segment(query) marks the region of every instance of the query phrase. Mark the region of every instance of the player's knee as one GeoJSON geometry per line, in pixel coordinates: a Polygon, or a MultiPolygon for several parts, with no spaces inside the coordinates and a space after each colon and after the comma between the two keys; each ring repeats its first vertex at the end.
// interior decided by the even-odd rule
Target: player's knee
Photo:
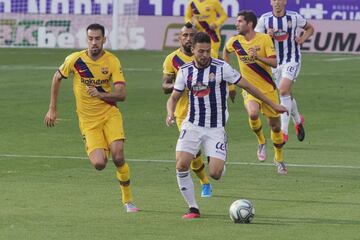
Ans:
{"type": "Polygon", "coordinates": [[[281,127],[277,125],[273,125],[272,124],[271,129],[274,133],[279,133],[281,131],[281,127]]]}
{"type": "Polygon", "coordinates": [[[184,163],[180,161],[178,161],[176,165],[176,170],[180,172],[188,171],[189,170],[189,166],[184,163]]]}
{"type": "Polygon", "coordinates": [[[125,164],[125,161],[124,156],[113,156],[113,161],[116,167],[120,167],[125,164]]]}
{"type": "Polygon", "coordinates": [[[257,120],[259,117],[259,115],[258,114],[254,112],[255,113],[249,113],[249,118],[253,121],[257,120]]]}
{"type": "Polygon", "coordinates": [[[93,164],[93,165],[95,169],[101,171],[99,170],[103,170],[106,166],[106,163],[104,162],[97,162],[93,164]]]}
{"type": "Polygon", "coordinates": [[[220,179],[222,175],[222,170],[209,170],[209,174],[212,179],[216,180],[220,180],[220,179]]]}

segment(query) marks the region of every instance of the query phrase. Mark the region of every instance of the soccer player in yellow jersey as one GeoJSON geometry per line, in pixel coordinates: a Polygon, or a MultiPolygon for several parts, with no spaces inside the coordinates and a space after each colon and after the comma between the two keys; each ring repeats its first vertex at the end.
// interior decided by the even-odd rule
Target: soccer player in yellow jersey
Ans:
{"type": "MultiPolygon", "coordinates": [[[[196,30],[191,23],[187,23],[181,28],[179,36],[180,48],[174,51],[167,56],[163,64],[163,82],[162,87],[166,95],[172,93],[174,84],[178,70],[183,64],[188,63],[194,60],[193,52],[191,52],[192,40],[194,36],[197,31],[196,30]]],[[[199,178],[202,186],[201,197],[212,197],[212,187],[206,174],[204,162],[202,158],[201,152],[195,157],[191,163],[191,168],[196,174],[199,178]]],[[[181,129],[181,125],[187,114],[188,110],[188,90],[185,90],[182,95],[177,104],[175,112],[176,122],[179,130],[181,129]]],[[[219,58],[217,52],[211,51],[211,56],[215,58],[219,58]]]]}
{"type": "Polygon", "coordinates": [[[211,39],[211,46],[214,51],[218,52],[220,48],[221,42],[221,38],[220,31],[221,27],[228,17],[221,4],[219,0],[190,0],[186,8],[185,15],[185,23],[190,22],[194,24],[198,30],[208,33],[211,39]]]}
{"type": "MultiPolygon", "coordinates": [[[[225,61],[229,62],[229,55],[232,51],[236,53],[240,69],[243,76],[266,96],[274,102],[279,103],[278,91],[275,84],[270,67],[277,67],[276,52],[272,40],[267,34],[259,33],[255,32],[254,29],[257,23],[257,18],[254,12],[250,11],[240,11],[236,20],[236,27],[239,34],[229,39],[223,51],[223,56],[225,61]]],[[[280,116],[265,103],[256,98],[244,90],[243,91],[244,104],[248,113],[250,126],[256,135],[259,143],[257,154],[259,161],[266,161],[266,142],[264,134],[262,130],[262,124],[259,115],[260,110],[267,118],[271,129],[271,136],[274,146],[275,154],[274,161],[278,168],[278,174],[287,174],[287,169],[283,160],[283,154],[282,150],[283,142],[283,136],[281,130],[280,116]]]]}
{"type": "Polygon", "coordinates": [[[126,96],[125,87],[125,81],[119,59],[109,52],[103,49],[103,45],[106,40],[104,26],[95,23],[88,26],[86,31],[88,47],[86,50],[75,52],[68,56],[53,77],[51,89],[51,96],[49,109],[44,119],[44,123],[49,127],[53,127],[57,119],[57,101],[60,85],[63,78],[68,78],[72,73],[73,77],[73,89],[76,100],[77,112],[79,120],[79,126],[85,142],[86,151],[91,163],[95,169],[100,170],[105,168],[110,152],[117,170],[116,174],[119,181],[122,194],[122,201],[125,207],[126,212],[137,212],[140,210],[133,204],[130,182],[130,172],[129,167],[124,158],[124,141],[125,137],[124,132],[121,113],[115,102],[124,101],[126,96]]]}

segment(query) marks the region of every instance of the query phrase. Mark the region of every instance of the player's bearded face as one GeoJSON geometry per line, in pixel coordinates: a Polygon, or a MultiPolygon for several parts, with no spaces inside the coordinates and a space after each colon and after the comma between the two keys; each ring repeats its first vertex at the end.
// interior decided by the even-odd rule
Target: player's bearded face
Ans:
{"type": "Polygon", "coordinates": [[[88,47],[88,51],[91,56],[98,56],[101,52],[102,54],[103,46],[104,42],[105,44],[106,39],[103,35],[101,31],[102,30],[93,30],[89,29],[87,33],[87,39],[88,47]]]}
{"type": "Polygon", "coordinates": [[[181,31],[180,36],[180,41],[183,48],[186,52],[191,53],[192,40],[195,34],[195,30],[193,29],[185,29],[181,31]]]}
{"type": "Polygon", "coordinates": [[[211,50],[211,44],[207,43],[196,43],[194,47],[192,49],[197,66],[201,68],[206,67],[208,66],[210,62],[211,50]]]}

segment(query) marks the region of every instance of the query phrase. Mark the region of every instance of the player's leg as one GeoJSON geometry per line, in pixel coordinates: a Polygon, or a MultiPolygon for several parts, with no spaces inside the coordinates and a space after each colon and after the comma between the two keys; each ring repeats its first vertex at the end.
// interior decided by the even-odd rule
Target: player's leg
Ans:
{"type": "Polygon", "coordinates": [[[297,103],[294,97],[292,97],[292,103],[291,116],[293,120],[297,137],[299,141],[303,141],[305,137],[304,121],[304,117],[299,112],[297,103]]]}
{"type": "Polygon", "coordinates": [[[215,52],[217,55],[219,52],[219,51],[221,43],[220,41],[217,42],[211,41],[211,47],[214,53],[215,52]]]}
{"type": "Polygon", "coordinates": [[[209,158],[209,174],[213,179],[218,180],[224,175],[225,171],[225,163],[227,156],[227,146],[228,144],[227,139],[227,135],[224,128],[219,128],[206,129],[202,144],[206,154],[209,158]]]}
{"type": "MultiPolygon", "coordinates": [[[[280,99],[281,105],[285,106],[288,109],[289,113],[292,111],[292,105],[291,90],[293,82],[288,78],[285,77],[281,79],[279,87],[280,99]]],[[[282,114],[281,115],[281,126],[284,137],[283,135],[284,144],[288,139],[288,129],[290,117],[290,114],[284,113],[282,114]]]]}
{"type": "Polygon", "coordinates": [[[104,134],[109,146],[112,156],[113,161],[116,167],[116,176],[119,182],[122,198],[122,203],[124,204],[126,212],[138,212],[139,210],[134,204],[132,194],[130,180],[130,169],[128,164],[126,163],[124,155],[124,142],[125,136],[122,122],[122,118],[121,114],[117,108],[113,108],[109,113],[107,120],[104,125],[104,134]]]}
{"type": "MultiPolygon", "coordinates": [[[[212,187],[206,174],[204,161],[203,161],[201,152],[199,151],[198,153],[191,163],[191,167],[192,171],[196,174],[199,179],[202,186],[201,195],[203,197],[211,197],[212,193],[212,187]]],[[[185,116],[181,116],[176,118],[176,121],[179,131],[181,131],[181,126],[185,116]]]]}
{"type": "Polygon", "coordinates": [[[108,158],[108,149],[102,130],[102,124],[100,124],[96,125],[87,123],[89,124],[80,123],[80,128],[82,133],[86,151],[89,158],[90,162],[95,169],[97,170],[101,170],[105,168],[107,163],[108,158]]]}
{"type": "Polygon", "coordinates": [[[200,148],[201,138],[202,134],[198,127],[188,122],[183,123],[179,138],[178,139],[176,147],[176,175],[179,189],[184,199],[188,205],[189,209],[188,213],[182,216],[185,218],[195,218],[200,217],[199,207],[196,201],[194,189],[194,185],[190,173],[190,165],[194,157],[198,152],[200,148]]]}
{"type": "Polygon", "coordinates": [[[249,94],[245,91],[243,91],[244,102],[249,118],[248,120],[249,122],[250,127],[256,136],[258,141],[258,145],[257,156],[260,162],[261,161],[265,161],[266,159],[266,141],[262,128],[262,123],[260,118],[259,117],[260,104],[257,101],[253,96],[249,94]]]}
{"type": "Polygon", "coordinates": [[[206,174],[204,160],[203,162],[203,157],[200,151],[199,151],[195,158],[192,161],[190,166],[192,170],[197,176],[200,180],[201,186],[202,186],[201,191],[201,197],[211,197],[212,195],[212,187],[206,174]]]}
{"type": "Polygon", "coordinates": [[[272,143],[273,141],[275,155],[274,156],[274,162],[278,168],[278,173],[281,174],[287,174],[287,170],[284,162],[283,155],[283,137],[281,129],[281,124],[280,117],[270,117],[268,121],[269,121],[269,125],[271,129],[271,137],[272,143]]]}

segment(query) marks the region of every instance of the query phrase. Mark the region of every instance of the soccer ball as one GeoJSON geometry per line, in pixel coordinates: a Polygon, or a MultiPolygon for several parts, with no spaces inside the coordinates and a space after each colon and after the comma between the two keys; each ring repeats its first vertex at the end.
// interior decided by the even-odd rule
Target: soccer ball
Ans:
{"type": "Polygon", "coordinates": [[[251,223],[254,217],[255,213],[255,209],[253,205],[249,200],[244,199],[240,199],[235,201],[231,204],[229,211],[229,213],[231,220],[235,223],[251,223]]]}

